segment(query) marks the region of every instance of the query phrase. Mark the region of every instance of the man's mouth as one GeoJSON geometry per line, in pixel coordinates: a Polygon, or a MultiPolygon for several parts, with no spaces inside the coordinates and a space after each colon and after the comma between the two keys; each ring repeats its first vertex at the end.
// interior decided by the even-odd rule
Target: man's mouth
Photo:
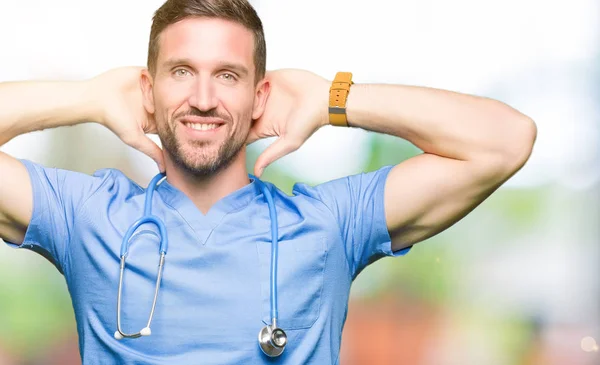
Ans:
{"type": "Polygon", "coordinates": [[[183,124],[189,128],[196,130],[203,131],[213,130],[219,127],[222,124],[213,124],[195,123],[185,123],[183,124]]]}
{"type": "Polygon", "coordinates": [[[204,132],[209,132],[217,130],[220,127],[225,124],[221,119],[215,118],[203,118],[192,116],[181,118],[180,122],[188,128],[195,131],[204,132]]]}

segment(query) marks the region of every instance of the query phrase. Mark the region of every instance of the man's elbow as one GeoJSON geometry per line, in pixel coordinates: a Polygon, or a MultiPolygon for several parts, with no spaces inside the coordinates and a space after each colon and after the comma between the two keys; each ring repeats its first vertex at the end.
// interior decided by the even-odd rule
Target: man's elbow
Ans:
{"type": "Polygon", "coordinates": [[[523,167],[529,159],[532,153],[535,142],[537,138],[537,127],[535,122],[530,118],[526,116],[523,116],[515,128],[514,143],[508,146],[505,159],[506,166],[511,175],[515,173],[523,167]]]}
{"type": "Polygon", "coordinates": [[[496,180],[505,181],[521,169],[528,161],[532,153],[537,136],[537,127],[534,121],[525,115],[516,120],[512,120],[510,131],[505,137],[502,147],[498,149],[494,149],[494,153],[488,155],[489,157],[483,164],[484,175],[491,179],[496,180]]]}

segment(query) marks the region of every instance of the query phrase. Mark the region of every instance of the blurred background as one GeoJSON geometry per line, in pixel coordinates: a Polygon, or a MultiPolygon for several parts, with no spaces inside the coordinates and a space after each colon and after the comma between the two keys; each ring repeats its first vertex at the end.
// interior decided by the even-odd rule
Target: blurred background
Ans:
{"type": "MultiPolygon", "coordinates": [[[[600,206],[600,3],[596,0],[451,0],[289,1],[257,0],[253,2],[264,23],[268,52],[267,68],[306,68],[331,80],[337,71],[352,71],[356,83],[399,83],[440,88],[499,99],[535,119],[539,137],[529,163],[494,194],[459,223],[435,237],[419,244],[405,257],[381,260],[364,271],[355,282],[343,339],[341,363],[345,365],[379,364],[444,365],[600,365],[600,245],[599,238],[600,206]]],[[[163,0],[96,1],[64,0],[18,2],[5,0],[0,1],[0,81],[89,78],[116,66],[145,65],[147,41],[153,13],[163,0]]],[[[80,364],[73,311],[63,276],[40,255],[0,245],[0,365],[80,364]]],[[[264,177],[289,193],[295,181],[314,184],[400,162],[421,152],[405,140],[358,130],[323,127],[300,150],[280,160],[266,170],[264,177]]],[[[3,146],[1,151],[47,165],[89,173],[104,167],[118,168],[144,186],[157,171],[151,159],[128,147],[100,126],[88,124],[22,135],[3,146]]],[[[249,168],[271,139],[249,147],[249,168]]]]}

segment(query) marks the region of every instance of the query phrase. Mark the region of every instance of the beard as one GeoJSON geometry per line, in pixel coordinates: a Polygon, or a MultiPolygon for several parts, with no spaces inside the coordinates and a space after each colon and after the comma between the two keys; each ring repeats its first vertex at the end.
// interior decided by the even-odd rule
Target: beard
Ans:
{"type": "MultiPolygon", "coordinates": [[[[171,158],[173,163],[191,175],[198,178],[207,178],[228,167],[233,162],[240,151],[245,145],[249,132],[249,127],[250,121],[240,120],[238,128],[216,148],[216,153],[213,141],[189,141],[186,143],[177,138],[175,129],[182,126],[175,122],[171,123],[166,122],[158,123],[158,134],[164,150],[168,153],[171,158]]],[[[177,121],[181,117],[187,116],[210,117],[219,118],[227,122],[219,128],[228,128],[229,132],[233,127],[232,118],[219,114],[216,110],[212,110],[204,112],[194,108],[189,111],[180,113],[173,117],[173,121],[177,121]]]]}

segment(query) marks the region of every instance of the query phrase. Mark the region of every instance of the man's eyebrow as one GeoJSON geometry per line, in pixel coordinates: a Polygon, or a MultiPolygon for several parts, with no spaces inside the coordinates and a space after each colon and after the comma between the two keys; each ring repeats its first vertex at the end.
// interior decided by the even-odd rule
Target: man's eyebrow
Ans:
{"type": "Polygon", "coordinates": [[[164,62],[163,67],[164,68],[171,68],[176,66],[185,65],[189,65],[191,64],[191,60],[186,58],[173,58],[164,62]]]}
{"type": "MultiPolygon", "coordinates": [[[[221,62],[216,65],[219,70],[223,69],[227,69],[231,70],[235,72],[241,76],[246,76],[250,73],[247,67],[241,64],[233,62],[221,62]]],[[[190,59],[186,58],[174,58],[168,60],[164,62],[163,67],[169,69],[176,66],[185,65],[191,65],[192,63],[190,59]]]]}
{"type": "Polygon", "coordinates": [[[218,68],[221,69],[227,69],[231,70],[235,72],[239,75],[242,76],[246,76],[249,74],[249,70],[244,65],[236,63],[230,62],[222,62],[218,64],[218,68]]]}

